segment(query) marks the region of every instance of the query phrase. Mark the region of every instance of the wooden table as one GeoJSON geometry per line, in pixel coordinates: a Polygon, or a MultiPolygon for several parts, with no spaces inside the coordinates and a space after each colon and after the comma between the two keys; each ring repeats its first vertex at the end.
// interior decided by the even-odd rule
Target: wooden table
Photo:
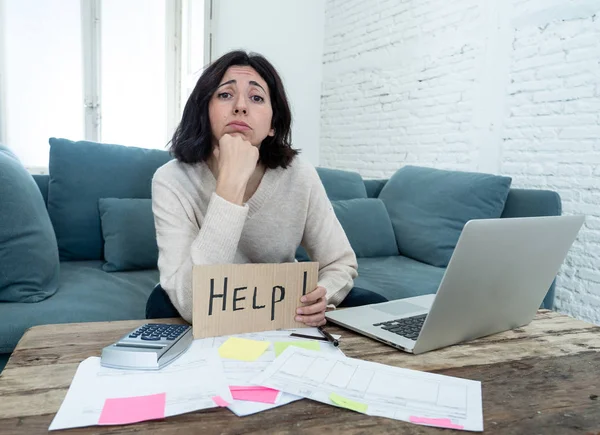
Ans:
{"type": "MultiPolygon", "coordinates": [[[[334,332],[343,335],[341,348],[347,356],[407,368],[422,370],[482,381],[484,433],[521,434],[600,434],[600,327],[549,311],[540,311],[533,322],[525,327],[444,349],[415,356],[401,352],[372,340],[339,328],[331,327],[334,332]]],[[[111,343],[130,330],[146,321],[134,321],[89,323],[39,326],[28,330],[19,343],[0,378],[0,434],[28,434],[47,433],[50,423],[61,404],[79,363],[89,356],[99,356],[102,347],[111,343]]],[[[98,426],[68,430],[69,433],[156,433],[160,434],[217,433],[328,433],[357,434],[361,433],[448,434],[449,430],[426,427],[389,419],[372,417],[308,400],[302,400],[279,408],[240,418],[223,408],[200,411],[156,421],[125,426],[98,426]]],[[[161,322],[181,322],[170,318],[161,322]]]]}

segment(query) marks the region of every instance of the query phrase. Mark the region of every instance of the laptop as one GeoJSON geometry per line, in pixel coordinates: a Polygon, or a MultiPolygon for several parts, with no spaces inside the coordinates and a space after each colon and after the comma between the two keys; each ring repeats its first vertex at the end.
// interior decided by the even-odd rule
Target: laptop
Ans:
{"type": "Polygon", "coordinates": [[[510,218],[471,220],[465,225],[436,294],[408,298],[387,302],[326,312],[327,320],[407,352],[418,354],[526,325],[532,321],[578,233],[584,221],[584,216],[553,216],[545,217],[510,218]]]}

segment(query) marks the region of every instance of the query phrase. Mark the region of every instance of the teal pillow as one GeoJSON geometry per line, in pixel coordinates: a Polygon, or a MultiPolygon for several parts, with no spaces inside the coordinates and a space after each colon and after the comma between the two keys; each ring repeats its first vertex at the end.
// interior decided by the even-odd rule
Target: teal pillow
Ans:
{"type": "Polygon", "coordinates": [[[151,199],[130,199],[102,198],[98,201],[104,242],[104,254],[105,262],[102,267],[104,271],[111,272],[132,270],[157,269],[158,253],[151,199]]]}
{"type": "Polygon", "coordinates": [[[6,148],[0,145],[0,302],[39,302],[51,296],[57,291],[59,283],[59,259],[56,238],[42,195],[34,179],[21,164],[17,157],[6,148]]]}
{"type": "Polygon", "coordinates": [[[332,201],[334,211],[344,230],[357,257],[382,257],[399,255],[392,224],[384,203],[380,199],[372,198],[358,198],[347,200],[332,201]]]}
{"type": "Polygon", "coordinates": [[[64,260],[103,260],[103,242],[98,203],[99,198],[151,198],[151,179],[157,169],[171,159],[169,153],[165,151],[90,142],[85,141],[75,142],[64,139],[50,138],[50,178],[48,192],[48,211],[56,232],[60,256],[64,260]]]}
{"type": "Polygon", "coordinates": [[[361,175],[355,172],[335,169],[324,168],[318,167],[316,170],[326,191],[327,196],[331,201],[336,200],[341,200],[357,198],[367,198],[367,193],[365,185],[361,175]]]}
{"type": "Polygon", "coordinates": [[[508,177],[481,173],[451,171],[412,166],[405,166],[396,172],[385,185],[380,193],[379,198],[385,203],[391,219],[400,254],[437,267],[447,267],[463,227],[469,220],[478,219],[499,218],[503,210],[512,180],[508,177]]]}
{"type": "Polygon", "coordinates": [[[305,262],[310,261],[310,257],[306,251],[302,246],[298,246],[298,247],[295,253],[295,259],[299,262],[305,262]]]}

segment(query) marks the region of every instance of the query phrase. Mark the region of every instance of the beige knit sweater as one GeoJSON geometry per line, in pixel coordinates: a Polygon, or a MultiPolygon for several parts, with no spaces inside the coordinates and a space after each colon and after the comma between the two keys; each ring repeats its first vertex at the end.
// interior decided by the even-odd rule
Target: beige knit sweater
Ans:
{"type": "Polygon", "coordinates": [[[172,160],[157,170],[152,181],[152,201],[159,252],[158,266],[160,274],[160,283],[183,318],[192,322],[192,266],[205,264],[278,263],[295,261],[295,251],[300,244],[305,248],[312,260],[320,264],[318,284],[326,289],[328,304],[338,305],[350,291],[357,273],[357,259],[335,214],[318,175],[313,166],[297,155],[288,168],[267,169],[255,193],[244,206],[232,204],[216,194],[216,180],[206,163],[191,165],[172,160]]]}

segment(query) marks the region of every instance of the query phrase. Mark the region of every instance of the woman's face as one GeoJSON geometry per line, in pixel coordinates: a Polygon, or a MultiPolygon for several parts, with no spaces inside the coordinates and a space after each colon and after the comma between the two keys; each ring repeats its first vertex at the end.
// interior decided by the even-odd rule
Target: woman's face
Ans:
{"type": "Polygon", "coordinates": [[[259,146],[266,137],[274,135],[274,131],[271,127],[272,113],[269,90],[267,84],[253,68],[248,66],[232,66],[227,70],[209,103],[209,116],[213,138],[213,145],[217,143],[224,134],[238,135],[249,141],[253,146],[259,146]]]}

